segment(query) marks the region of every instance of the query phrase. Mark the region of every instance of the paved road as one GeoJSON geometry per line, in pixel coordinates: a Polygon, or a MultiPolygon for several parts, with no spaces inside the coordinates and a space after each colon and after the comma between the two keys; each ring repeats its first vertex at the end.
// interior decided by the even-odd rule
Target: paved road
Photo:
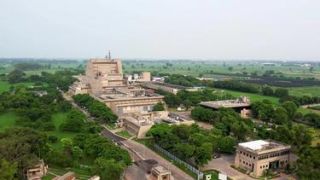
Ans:
{"type": "Polygon", "coordinates": [[[137,152],[143,159],[152,159],[156,160],[159,164],[168,169],[171,171],[173,177],[177,180],[192,180],[194,179],[183,171],[178,168],[170,162],[160,156],[148,148],[143,145],[132,140],[126,140],[121,142],[129,148],[137,152]]]}

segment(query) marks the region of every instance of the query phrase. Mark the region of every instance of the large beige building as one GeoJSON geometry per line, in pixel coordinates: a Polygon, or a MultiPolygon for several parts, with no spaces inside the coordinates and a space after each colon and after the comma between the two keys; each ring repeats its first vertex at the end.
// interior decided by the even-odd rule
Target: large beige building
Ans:
{"type": "Polygon", "coordinates": [[[291,159],[290,146],[281,144],[276,142],[263,140],[252,141],[243,143],[239,143],[237,148],[235,162],[235,166],[239,168],[244,169],[251,173],[252,176],[257,177],[261,176],[266,171],[269,169],[275,171],[280,169],[284,169],[290,162],[291,159]]]}
{"type": "MultiPolygon", "coordinates": [[[[138,137],[143,137],[145,134],[151,127],[154,123],[154,121],[163,118],[163,112],[160,117],[158,112],[153,112],[153,106],[160,102],[163,103],[163,96],[147,90],[143,88],[138,84],[130,84],[125,80],[122,69],[122,64],[120,59],[100,58],[96,58],[94,59],[90,59],[87,65],[85,75],[78,76],[78,81],[70,87],[70,91],[71,95],[88,93],[93,97],[98,100],[105,103],[113,112],[119,116],[119,125],[127,129],[138,137]]],[[[144,71],[138,81],[150,81],[150,73],[144,71]]]]}
{"type": "Polygon", "coordinates": [[[94,59],[90,59],[88,63],[86,69],[86,75],[85,77],[87,82],[90,86],[91,90],[93,94],[97,94],[101,93],[106,89],[117,87],[125,86],[123,77],[122,66],[120,59],[111,59],[101,58],[98,58],[94,59]]]}

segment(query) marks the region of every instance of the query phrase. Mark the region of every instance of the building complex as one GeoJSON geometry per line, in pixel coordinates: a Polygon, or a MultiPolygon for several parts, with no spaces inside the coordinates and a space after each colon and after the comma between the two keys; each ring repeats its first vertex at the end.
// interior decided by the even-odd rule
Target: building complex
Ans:
{"type": "Polygon", "coordinates": [[[150,82],[151,76],[149,72],[144,72],[139,75],[128,75],[124,76],[122,69],[122,64],[120,59],[102,58],[97,58],[93,59],[90,59],[86,68],[85,75],[77,76],[78,80],[71,86],[69,91],[71,95],[82,94],[89,94],[96,99],[106,104],[113,112],[119,116],[118,126],[125,128],[139,138],[144,136],[154,123],[163,119],[168,119],[168,111],[154,112],[153,110],[153,106],[159,103],[164,103],[163,100],[164,96],[154,93],[154,91],[143,88],[141,84],[145,82],[150,82]]]}

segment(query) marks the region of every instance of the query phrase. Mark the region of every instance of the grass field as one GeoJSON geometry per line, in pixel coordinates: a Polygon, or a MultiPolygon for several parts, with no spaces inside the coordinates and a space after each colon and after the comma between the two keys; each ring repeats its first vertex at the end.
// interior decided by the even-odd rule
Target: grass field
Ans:
{"type": "Polygon", "coordinates": [[[128,132],[129,131],[123,130],[115,133],[120,136],[125,138],[129,138],[133,136],[128,132]]]}
{"type": "Polygon", "coordinates": [[[319,86],[315,86],[313,87],[301,87],[293,88],[289,88],[289,94],[295,96],[320,96],[320,88],[319,86]]]}
{"type": "Polygon", "coordinates": [[[11,86],[23,86],[28,87],[33,85],[33,83],[22,83],[10,84],[9,82],[5,81],[0,81],[0,93],[4,92],[9,90],[11,86]]]}
{"type": "Polygon", "coordinates": [[[4,131],[7,127],[8,128],[15,126],[15,122],[17,118],[17,116],[12,112],[6,112],[8,113],[1,114],[0,117],[0,131],[4,131]]]}
{"type": "Polygon", "coordinates": [[[54,124],[56,128],[56,130],[54,131],[50,131],[46,133],[49,135],[56,136],[58,139],[57,143],[55,143],[51,144],[53,148],[62,148],[62,143],[60,143],[61,139],[64,138],[72,138],[78,133],[64,132],[60,131],[59,128],[62,123],[67,119],[67,113],[55,113],[57,114],[53,114],[52,119],[54,124]]]}
{"type": "Polygon", "coordinates": [[[277,73],[281,73],[288,77],[301,77],[303,78],[312,77],[320,79],[320,66],[314,66],[314,71],[310,72],[308,67],[301,66],[296,64],[288,63],[283,64],[279,62],[272,66],[266,66],[259,62],[248,61],[244,62],[220,61],[191,61],[181,60],[177,61],[173,60],[143,61],[143,60],[132,61],[128,61],[123,61],[124,71],[130,73],[138,71],[145,71],[166,73],[173,74],[171,73],[178,74],[197,76],[201,74],[206,76],[215,78],[216,75],[213,73],[239,74],[257,72],[260,76],[266,71],[274,71],[276,75],[277,73]]]}
{"type": "Polygon", "coordinates": [[[236,97],[245,96],[249,97],[251,101],[252,102],[259,101],[263,101],[261,100],[267,99],[271,101],[272,103],[277,104],[279,103],[278,100],[279,102],[278,98],[269,96],[265,96],[257,94],[251,93],[240,92],[238,91],[225,90],[215,89],[220,92],[228,93],[236,97]]]}

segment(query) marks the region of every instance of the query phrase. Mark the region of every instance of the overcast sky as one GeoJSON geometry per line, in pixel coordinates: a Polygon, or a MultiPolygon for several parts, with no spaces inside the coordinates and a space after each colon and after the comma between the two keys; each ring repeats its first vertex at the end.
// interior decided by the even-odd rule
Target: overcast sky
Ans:
{"type": "Polygon", "coordinates": [[[83,58],[104,56],[110,48],[113,56],[124,58],[157,58],[220,59],[255,59],[320,60],[320,0],[112,0],[0,0],[0,57],[71,58],[83,58]]]}

